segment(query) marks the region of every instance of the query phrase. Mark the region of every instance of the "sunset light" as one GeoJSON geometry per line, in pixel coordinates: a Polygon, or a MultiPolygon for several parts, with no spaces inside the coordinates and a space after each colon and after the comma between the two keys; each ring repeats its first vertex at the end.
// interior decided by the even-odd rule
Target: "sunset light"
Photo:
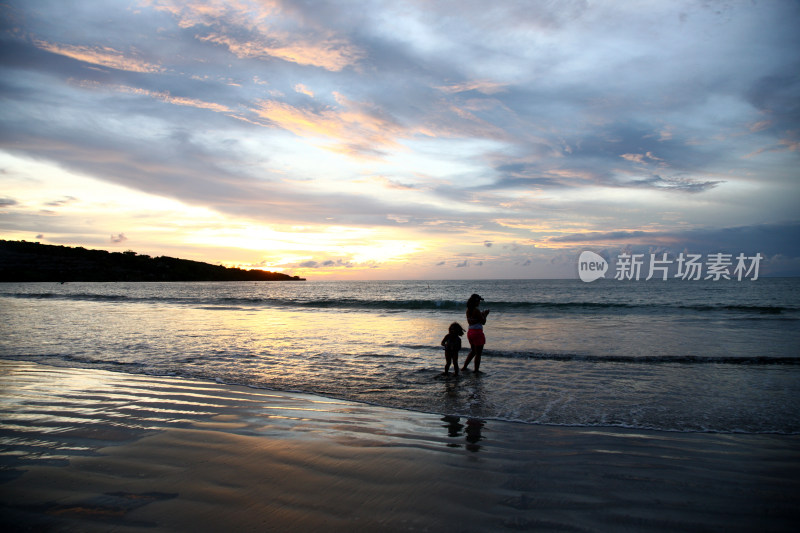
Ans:
{"type": "Polygon", "coordinates": [[[526,531],[794,531],[800,512],[800,425],[800,0],[1,0],[0,15],[0,507],[7,531],[435,531],[439,533],[526,531]]]}
{"type": "Polygon", "coordinates": [[[607,2],[548,4],[425,2],[318,3],[133,0],[126,2],[5,2],[0,8],[4,22],[0,163],[0,238],[171,256],[246,268],[262,268],[321,279],[575,278],[575,258],[583,249],[614,253],[626,249],[764,254],[766,272],[779,276],[800,274],[798,156],[797,3],[607,2]]]}

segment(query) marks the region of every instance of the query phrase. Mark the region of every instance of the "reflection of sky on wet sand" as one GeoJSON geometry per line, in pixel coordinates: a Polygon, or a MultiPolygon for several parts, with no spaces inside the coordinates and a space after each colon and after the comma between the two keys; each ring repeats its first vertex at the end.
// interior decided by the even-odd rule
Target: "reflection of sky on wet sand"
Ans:
{"type": "MultiPolygon", "coordinates": [[[[210,382],[164,377],[141,376],[96,370],[45,367],[30,363],[2,361],[0,365],[0,397],[3,421],[0,425],[0,455],[13,466],[61,463],[76,455],[94,455],[102,447],[130,442],[153,432],[173,428],[197,428],[228,431],[249,435],[282,436],[289,430],[295,438],[326,436],[336,441],[367,440],[381,446],[401,442],[432,449],[453,445],[452,439],[433,433],[433,416],[429,427],[419,426],[428,416],[300,394],[275,394],[261,390],[224,386],[210,382]]],[[[466,438],[468,450],[479,450],[480,427],[469,421],[464,432],[458,435],[466,438]]]]}
{"type": "Polygon", "coordinates": [[[754,530],[766,523],[782,530],[797,513],[797,504],[779,496],[798,490],[796,436],[703,434],[598,428],[560,428],[451,416],[429,415],[331,400],[303,394],[279,394],[197,380],[132,375],[95,370],[47,367],[27,362],[0,361],[0,421],[17,414],[15,425],[0,424],[0,480],[5,488],[3,506],[25,520],[45,520],[49,528],[105,530],[158,524],[161,529],[187,531],[199,518],[207,529],[222,530],[236,519],[247,524],[235,530],[254,530],[266,522],[285,525],[287,530],[313,522],[300,530],[325,530],[335,518],[343,531],[412,529],[490,531],[547,525],[549,529],[584,530],[587,524],[635,524],[638,531],[731,529],[754,530]],[[175,419],[151,408],[160,405],[189,414],[175,419]],[[772,498],[753,498],[753,487],[772,498]],[[653,507],[654,498],[666,503],[653,507]],[[46,418],[57,411],[62,418],[46,418]],[[131,400],[141,404],[129,410],[131,400]]]}

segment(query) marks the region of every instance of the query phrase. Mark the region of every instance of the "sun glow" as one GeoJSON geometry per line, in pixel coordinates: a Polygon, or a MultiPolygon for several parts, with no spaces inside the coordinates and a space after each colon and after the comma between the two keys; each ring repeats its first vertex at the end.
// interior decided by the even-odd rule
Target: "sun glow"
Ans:
{"type": "Polygon", "coordinates": [[[647,10],[622,8],[610,1],[569,9],[544,3],[528,10],[504,1],[487,10],[474,3],[310,2],[235,0],[104,2],[81,0],[48,3],[13,0],[0,4],[7,21],[6,43],[15,60],[2,62],[0,125],[0,238],[170,257],[276,271],[313,279],[458,279],[574,276],[574,257],[583,247],[700,248],[711,253],[721,240],[742,249],[770,245],[769,254],[797,263],[797,116],[783,111],[799,92],[784,73],[794,71],[796,2],[734,3],[719,11],[696,1],[691,9],[668,2],[649,2],[647,10]],[[712,83],[687,84],[686,79],[726,79],[725,92],[712,83]]]}
{"type": "Polygon", "coordinates": [[[6,170],[6,193],[16,199],[16,204],[3,206],[4,219],[12,222],[18,210],[38,208],[40,233],[15,232],[3,227],[3,238],[72,245],[73,234],[78,233],[89,247],[108,249],[130,249],[149,256],[167,255],[234,267],[281,271],[308,277],[330,277],[345,272],[349,275],[382,266],[397,265],[430,248],[419,236],[403,230],[342,225],[308,224],[263,224],[248,218],[223,214],[208,208],[189,205],[170,198],[148,194],[100,181],[44,163],[25,160],[8,154],[0,154],[0,163],[6,170]]]}

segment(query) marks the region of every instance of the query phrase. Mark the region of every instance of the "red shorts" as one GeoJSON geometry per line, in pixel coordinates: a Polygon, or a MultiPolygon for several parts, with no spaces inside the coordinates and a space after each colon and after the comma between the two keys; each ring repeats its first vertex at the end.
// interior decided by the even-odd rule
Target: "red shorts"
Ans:
{"type": "Polygon", "coordinates": [[[481,330],[475,329],[468,329],[467,333],[467,337],[470,344],[480,346],[485,345],[486,341],[485,336],[482,329],[481,330]]]}

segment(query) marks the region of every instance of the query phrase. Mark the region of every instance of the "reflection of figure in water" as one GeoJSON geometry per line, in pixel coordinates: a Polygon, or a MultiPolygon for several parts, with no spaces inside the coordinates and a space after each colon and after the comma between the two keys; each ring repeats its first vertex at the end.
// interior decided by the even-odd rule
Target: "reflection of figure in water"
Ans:
{"type": "Polygon", "coordinates": [[[452,362],[454,368],[454,372],[457,376],[459,372],[458,361],[458,354],[461,347],[461,341],[460,337],[464,334],[463,326],[455,322],[450,325],[448,334],[443,339],[441,344],[444,348],[446,361],[444,373],[446,374],[449,372],[449,368],[452,362]]]}
{"type": "Polygon", "coordinates": [[[490,311],[489,310],[481,311],[478,307],[480,303],[483,299],[477,294],[472,294],[467,303],[467,308],[466,315],[469,326],[467,334],[471,349],[461,370],[465,370],[474,357],[475,362],[474,367],[475,372],[479,371],[482,352],[486,341],[483,331],[483,326],[486,322],[486,318],[490,311]]]}
{"type": "MultiPolygon", "coordinates": [[[[448,437],[452,438],[461,436],[463,431],[467,442],[466,449],[473,452],[479,451],[481,447],[478,443],[482,438],[481,431],[484,425],[482,420],[474,418],[467,419],[466,426],[460,422],[460,418],[456,416],[446,415],[441,419],[445,423],[444,427],[448,429],[448,437]]],[[[448,442],[447,447],[460,447],[460,443],[448,442]]]]}
{"type": "MultiPolygon", "coordinates": [[[[446,423],[443,427],[447,428],[448,432],[448,437],[458,437],[463,429],[464,425],[460,423],[460,418],[456,416],[445,415],[441,420],[446,423]]],[[[446,445],[449,447],[459,447],[459,444],[450,442],[446,445]]]]}
{"type": "Polygon", "coordinates": [[[467,444],[466,448],[471,451],[476,452],[482,447],[477,444],[482,438],[481,431],[484,425],[483,420],[471,418],[467,420],[466,435],[467,444]]]}

